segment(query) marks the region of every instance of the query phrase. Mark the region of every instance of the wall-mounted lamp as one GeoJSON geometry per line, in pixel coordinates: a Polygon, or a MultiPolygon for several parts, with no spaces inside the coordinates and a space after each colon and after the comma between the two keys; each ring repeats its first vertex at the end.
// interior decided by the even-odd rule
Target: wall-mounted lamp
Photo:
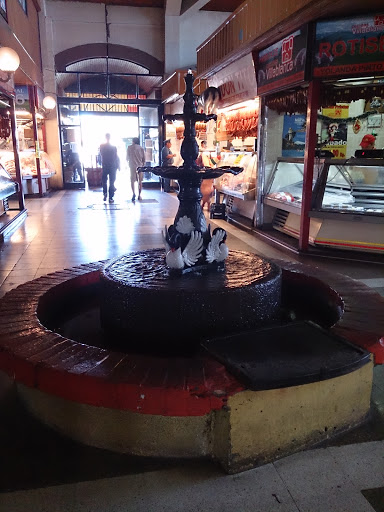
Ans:
{"type": "Polygon", "coordinates": [[[8,82],[12,77],[14,73],[18,68],[20,64],[20,59],[16,51],[11,48],[7,47],[0,47],[0,71],[7,75],[5,78],[0,75],[0,82],[8,82]]]}
{"type": "Polygon", "coordinates": [[[44,97],[43,101],[43,105],[46,110],[49,111],[53,110],[56,106],[56,100],[51,96],[48,95],[44,97]]]}

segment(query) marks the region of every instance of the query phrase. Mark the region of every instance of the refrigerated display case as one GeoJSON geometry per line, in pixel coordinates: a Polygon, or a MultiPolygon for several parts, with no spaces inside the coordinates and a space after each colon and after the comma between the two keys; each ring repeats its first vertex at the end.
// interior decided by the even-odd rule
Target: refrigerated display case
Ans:
{"type": "MultiPolygon", "coordinates": [[[[20,166],[23,192],[26,195],[39,193],[38,184],[38,177],[37,172],[35,150],[19,151],[20,166]]],[[[40,153],[40,170],[42,182],[42,192],[44,193],[49,190],[49,178],[55,174],[55,167],[46,152],[42,151],[40,153]]],[[[5,168],[12,178],[16,178],[14,155],[15,154],[11,151],[4,150],[0,152],[0,162],[5,168]]]]}
{"type": "MultiPolygon", "coordinates": [[[[359,251],[380,252],[384,251],[384,159],[355,159],[341,160],[333,159],[315,160],[311,209],[309,213],[310,219],[310,228],[309,241],[312,245],[359,251]]],[[[264,206],[272,212],[272,224],[273,228],[299,239],[303,182],[304,162],[297,159],[281,159],[276,162],[263,199],[264,206]]]]}
{"type": "Polygon", "coordinates": [[[0,216],[6,213],[9,208],[8,203],[8,198],[14,194],[18,191],[18,186],[17,184],[3,166],[0,163],[0,216]]]}
{"type": "Polygon", "coordinates": [[[215,187],[219,192],[244,200],[253,200],[255,197],[256,171],[257,167],[257,157],[256,153],[250,152],[243,152],[239,153],[235,152],[222,152],[220,156],[221,158],[218,167],[225,166],[237,166],[245,168],[239,175],[224,174],[216,180],[215,187]]]}
{"type": "Polygon", "coordinates": [[[219,166],[239,166],[245,169],[237,175],[233,175],[229,173],[224,174],[215,181],[216,197],[216,203],[221,201],[221,196],[223,197],[222,201],[226,204],[226,214],[227,218],[245,227],[249,228],[252,224],[256,206],[255,194],[256,186],[257,162],[257,153],[244,151],[240,152],[221,152],[219,166]]]}

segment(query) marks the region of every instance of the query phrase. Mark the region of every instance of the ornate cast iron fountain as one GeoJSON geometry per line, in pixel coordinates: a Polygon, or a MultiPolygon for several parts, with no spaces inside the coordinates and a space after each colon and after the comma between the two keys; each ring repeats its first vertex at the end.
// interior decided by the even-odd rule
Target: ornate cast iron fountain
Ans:
{"type": "Polygon", "coordinates": [[[106,264],[101,271],[100,318],[104,333],[114,333],[113,339],[122,347],[164,354],[189,354],[200,349],[200,341],[209,336],[222,335],[263,325],[275,319],[279,315],[281,290],[281,269],[275,265],[254,254],[228,250],[226,243],[227,232],[219,226],[213,230],[207,225],[201,205],[202,195],[200,189],[202,180],[218,178],[224,173],[239,174],[244,168],[225,166],[217,168],[199,167],[196,163],[198,152],[195,127],[197,121],[207,122],[217,116],[213,114],[197,114],[197,104],[193,89],[194,76],[189,71],[185,77],[186,88],[183,114],[165,115],[164,120],[184,120],[185,130],[180,154],[184,160],[183,166],[155,167],[139,167],[138,172],[150,171],[161,177],[177,180],[179,184],[179,207],[173,224],[162,233],[166,251],[165,258],[163,249],[153,249],[126,254],[106,264]],[[152,319],[148,323],[149,311],[152,319]]]}
{"type": "MultiPolygon", "coordinates": [[[[283,261],[283,268],[256,255],[240,251],[231,251],[222,272],[210,272],[209,247],[212,240],[200,207],[200,180],[219,176],[224,172],[237,173],[238,168],[199,169],[195,163],[194,121],[213,117],[200,115],[187,108],[186,135],[182,149],[184,166],[171,169],[149,168],[158,175],[178,179],[180,186],[180,205],[173,228],[164,233],[168,244],[188,236],[195,241],[200,237],[208,246],[199,256],[209,271],[172,273],[165,267],[163,249],[153,249],[127,254],[100,267],[100,262],[83,265],[38,278],[9,292],[0,303],[0,313],[5,324],[0,331],[0,369],[8,373],[17,387],[18,395],[41,421],[81,443],[136,456],[211,459],[220,462],[227,473],[234,473],[269,462],[333,437],[365,420],[369,414],[373,362],[369,354],[351,345],[356,342],[375,352],[377,364],[384,361],[382,338],[382,302],[367,287],[320,270],[292,263],[283,261]],[[300,324],[281,325],[280,302],[282,284],[284,288],[284,307],[299,317],[314,321],[338,334],[332,346],[315,326],[300,332],[300,324]],[[340,345],[340,334],[350,336],[344,351],[340,345]],[[264,327],[279,318],[277,329],[264,327]],[[191,233],[184,232],[183,225],[193,225],[191,233]],[[100,330],[96,321],[100,312],[100,330]]],[[[191,95],[193,78],[186,76],[187,94],[191,95]]]]}
{"type": "Polygon", "coordinates": [[[217,178],[226,173],[238,174],[243,171],[243,167],[222,166],[218,168],[200,167],[196,164],[199,150],[196,138],[195,122],[207,122],[218,117],[214,114],[197,113],[197,105],[196,96],[193,92],[194,76],[190,70],[185,76],[186,91],[183,98],[184,102],[183,114],[163,115],[165,121],[183,120],[185,126],[184,135],[180,153],[184,161],[183,166],[151,167],[142,167],[138,168],[139,173],[149,171],[160,177],[177,180],[180,188],[178,195],[179,207],[173,224],[169,228],[165,227],[164,236],[164,241],[167,253],[165,260],[169,269],[189,270],[203,266],[216,267],[224,261],[228,254],[228,250],[225,244],[226,234],[225,230],[218,228],[211,233],[202,210],[201,203],[202,195],[200,189],[202,180],[217,178]]]}

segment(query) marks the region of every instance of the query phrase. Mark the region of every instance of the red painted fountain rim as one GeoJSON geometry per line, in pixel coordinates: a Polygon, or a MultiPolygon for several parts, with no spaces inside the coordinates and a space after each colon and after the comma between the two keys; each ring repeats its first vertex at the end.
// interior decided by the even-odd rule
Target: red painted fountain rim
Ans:
{"type": "MultiPolygon", "coordinates": [[[[17,382],[46,393],[79,403],[146,414],[169,416],[201,416],[223,407],[230,396],[246,388],[219,363],[208,355],[194,358],[164,358],[147,355],[128,354],[86,345],[63,337],[45,328],[38,319],[38,309],[44,307],[44,298],[54,293],[55,298],[84,286],[99,283],[99,269],[107,262],[95,262],[52,273],[21,285],[7,293],[0,302],[0,369],[8,374],[17,382]]],[[[384,364],[384,298],[364,284],[347,277],[297,263],[274,260],[283,270],[283,283],[322,289],[322,294],[340,310],[340,318],[330,330],[373,354],[375,364],[384,364]]]]}

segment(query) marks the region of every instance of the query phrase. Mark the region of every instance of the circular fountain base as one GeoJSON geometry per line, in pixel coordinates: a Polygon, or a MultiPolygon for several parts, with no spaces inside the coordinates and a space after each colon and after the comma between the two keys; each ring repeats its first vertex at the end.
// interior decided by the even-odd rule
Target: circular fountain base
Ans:
{"type": "MultiPolygon", "coordinates": [[[[101,288],[100,261],[53,273],[24,284],[7,293],[0,303],[0,370],[6,372],[14,380],[26,406],[41,421],[68,436],[89,445],[126,453],[164,457],[206,457],[218,460],[228,473],[233,473],[269,462],[329,438],[364,421],[369,413],[373,361],[364,359],[365,364],[351,367],[344,365],[338,375],[327,378],[322,364],[313,380],[285,382],[274,387],[252,389],[239,379],[234,372],[206,351],[187,357],[164,357],[135,353],[128,350],[124,353],[99,346],[92,346],[79,339],[66,337],[55,332],[53,323],[69,310],[67,306],[97,299],[101,288]]],[[[373,353],[377,364],[384,362],[384,340],[383,298],[361,283],[337,274],[333,274],[303,265],[279,261],[278,266],[282,268],[282,297],[283,305],[326,327],[327,332],[339,335],[373,353]]],[[[281,347],[289,355],[294,369],[296,344],[283,336],[281,347]]],[[[287,365],[280,361],[276,368],[283,367],[287,371],[287,365]]]]}
{"type": "Polygon", "coordinates": [[[107,264],[101,271],[101,324],[105,332],[114,333],[120,337],[125,334],[125,345],[132,346],[136,344],[142,349],[145,344],[151,349],[156,349],[160,346],[173,350],[196,348],[206,337],[225,335],[258,327],[277,320],[280,314],[281,296],[281,269],[275,264],[254,254],[238,251],[231,251],[223,267],[213,265],[209,268],[191,271],[181,275],[173,271],[169,271],[165,265],[164,250],[154,249],[127,254],[107,264]]]}

